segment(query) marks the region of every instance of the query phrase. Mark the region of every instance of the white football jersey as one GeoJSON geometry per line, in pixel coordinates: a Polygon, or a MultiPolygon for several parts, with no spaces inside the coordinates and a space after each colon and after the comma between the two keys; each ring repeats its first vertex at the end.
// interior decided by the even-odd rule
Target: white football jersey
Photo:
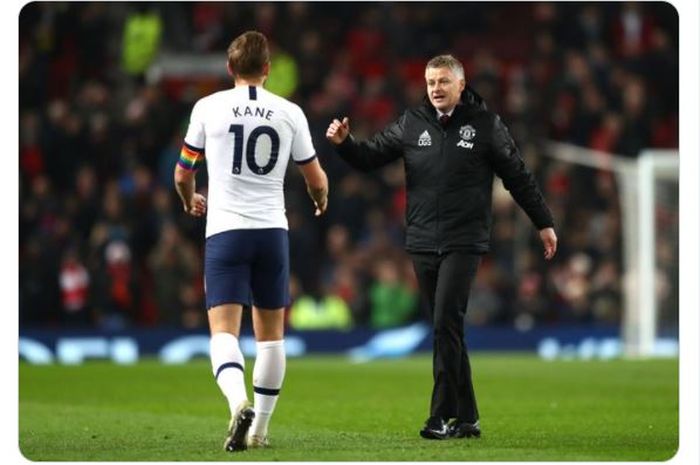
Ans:
{"type": "Polygon", "coordinates": [[[316,157],[306,117],[299,106],[260,87],[242,86],[218,92],[200,99],[194,106],[185,140],[185,150],[190,154],[202,153],[206,160],[209,181],[207,207],[206,237],[225,231],[237,229],[288,228],[285,212],[283,187],[285,174],[290,155],[296,163],[301,164],[312,161],[316,157]]]}

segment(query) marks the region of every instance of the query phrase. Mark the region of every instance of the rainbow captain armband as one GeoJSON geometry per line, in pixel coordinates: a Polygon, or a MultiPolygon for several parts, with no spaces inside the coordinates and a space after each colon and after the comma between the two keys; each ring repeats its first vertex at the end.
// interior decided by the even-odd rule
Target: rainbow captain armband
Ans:
{"type": "Polygon", "coordinates": [[[177,163],[181,167],[186,170],[190,171],[194,171],[198,169],[202,163],[204,159],[204,149],[200,149],[192,146],[184,142],[180,153],[180,157],[177,163]]]}

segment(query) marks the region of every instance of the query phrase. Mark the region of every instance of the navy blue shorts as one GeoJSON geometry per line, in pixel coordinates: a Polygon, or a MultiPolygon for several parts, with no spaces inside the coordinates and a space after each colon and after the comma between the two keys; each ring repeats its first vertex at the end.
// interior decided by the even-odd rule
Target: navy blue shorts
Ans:
{"type": "Polygon", "coordinates": [[[267,309],[274,309],[288,306],[290,302],[289,287],[289,256],[288,233],[286,229],[275,228],[274,229],[230,230],[206,238],[204,268],[206,301],[207,309],[218,305],[235,303],[267,309]]]}

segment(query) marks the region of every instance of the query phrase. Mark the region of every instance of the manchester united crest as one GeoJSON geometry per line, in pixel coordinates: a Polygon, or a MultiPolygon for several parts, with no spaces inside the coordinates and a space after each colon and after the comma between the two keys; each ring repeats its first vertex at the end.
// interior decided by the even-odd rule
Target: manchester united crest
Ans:
{"type": "Polygon", "coordinates": [[[475,138],[476,132],[475,128],[470,125],[460,126],[459,134],[461,139],[456,145],[459,147],[467,149],[471,149],[474,147],[474,143],[470,142],[475,138]]]}
{"type": "Polygon", "coordinates": [[[470,125],[466,125],[461,127],[460,128],[459,133],[462,140],[469,141],[470,141],[475,138],[476,132],[476,131],[474,127],[470,125]]]}

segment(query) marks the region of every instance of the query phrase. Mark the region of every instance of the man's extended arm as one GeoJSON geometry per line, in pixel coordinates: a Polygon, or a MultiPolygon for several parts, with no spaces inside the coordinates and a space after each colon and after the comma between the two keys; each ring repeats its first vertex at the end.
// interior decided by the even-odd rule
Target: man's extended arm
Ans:
{"type": "Polygon", "coordinates": [[[340,157],[353,167],[359,170],[367,172],[387,164],[403,156],[402,144],[405,116],[403,116],[366,141],[356,141],[350,133],[349,120],[346,116],[342,122],[335,120],[330,124],[326,134],[327,139],[333,143],[340,157]]]}

